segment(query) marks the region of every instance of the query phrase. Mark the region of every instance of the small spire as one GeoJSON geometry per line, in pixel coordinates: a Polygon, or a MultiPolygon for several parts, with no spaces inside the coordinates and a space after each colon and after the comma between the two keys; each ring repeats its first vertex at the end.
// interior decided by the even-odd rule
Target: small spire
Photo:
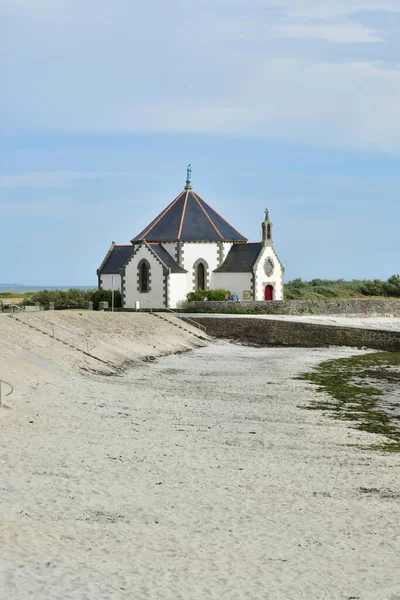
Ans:
{"type": "Polygon", "coordinates": [[[267,246],[272,246],[272,223],[270,222],[269,215],[269,210],[265,208],[265,215],[264,220],[262,223],[262,242],[267,246]]]}
{"type": "Polygon", "coordinates": [[[188,190],[192,189],[192,185],[191,178],[192,170],[191,165],[190,163],[187,167],[187,177],[186,182],[185,189],[188,190]]]}

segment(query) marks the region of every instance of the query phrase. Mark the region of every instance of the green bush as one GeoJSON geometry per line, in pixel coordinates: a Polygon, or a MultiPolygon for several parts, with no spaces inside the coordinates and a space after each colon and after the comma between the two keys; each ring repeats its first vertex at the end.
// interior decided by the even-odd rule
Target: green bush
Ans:
{"type": "Polygon", "coordinates": [[[290,300],[292,299],[305,300],[343,299],[369,297],[400,297],[400,275],[393,275],[387,281],[375,280],[358,280],[346,281],[342,279],[336,280],[332,280],[314,279],[308,282],[297,279],[288,282],[284,287],[284,298],[290,300]]]}
{"type": "Polygon", "coordinates": [[[231,293],[227,290],[223,289],[215,289],[213,290],[198,290],[194,292],[188,292],[187,297],[188,301],[202,301],[205,297],[210,301],[221,301],[225,300],[226,295],[231,293]]]}
{"type": "MultiPolygon", "coordinates": [[[[95,289],[83,290],[76,288],[72,288],[68,290],[41,290],[32,294],[24,300],[23,304],[30,305],[37,303],[45,305],[51,302],[55,304],[55,308],[67,306],[82,306],[87,301],[92,301],[94,309],[98,309],[99,301],[108,301],[110,307],[112,302],[112,292],[109,290],[99,290],[95,289]]],[[[121,307],[121,293],[118,291],[114,291],[114,308],[121,307]]]]}
{"type": "Polygon", "coordinates": [[[31,304],[38,303],[43,305],[52,302],[54,303],[56,307],[61,306],[78,306],[83,304],[86,300],[91,299],[90,297],[94,292],[96,290],[83,290],[75,288],[72,288],[68,290],[41,290],[30,295],[24,302],[24,304],[31,304]]]}
{"type": "Polygon", "coordinates": [[[389,296],[400,297],[400,275],[392,275],[387,281],[385,285],[385,290],[387,295],[389,296]]]}
{"type": "MultiPolygon", "coordinates": [[[[92,295],[91,300],[93,303],[93,307],[96,311],[99,307],[99,302],[103,301],[107,301],[110,308],[112,305],[112,290],[96,290],[92,295]]],[[[114,291],[114,308],[120,308],[122,304],[121,291],[114,291]]]]}

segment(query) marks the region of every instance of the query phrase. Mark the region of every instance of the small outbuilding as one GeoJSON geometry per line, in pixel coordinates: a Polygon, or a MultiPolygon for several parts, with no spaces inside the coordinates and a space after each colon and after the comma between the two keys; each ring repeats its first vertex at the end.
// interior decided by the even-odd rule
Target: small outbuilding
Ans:
{"type": "Polygon", "coordinates": [[[200,289],[205,290],[222,288],[238,294],[240,300],[281,300],[283,296],[283,281],[284,269],[273,247],[272,226],[267,209],[262,224],[262,242],[250,242],[211,207],[193,190],[189,170],[184,190],[148,225],[126,245],[117,245],[113,242],[98,270],[99,289],[121,290],[123,307],[134,308],[138,300],[142,308],[178,308],[185,303],[188,292],[200,289]]]}

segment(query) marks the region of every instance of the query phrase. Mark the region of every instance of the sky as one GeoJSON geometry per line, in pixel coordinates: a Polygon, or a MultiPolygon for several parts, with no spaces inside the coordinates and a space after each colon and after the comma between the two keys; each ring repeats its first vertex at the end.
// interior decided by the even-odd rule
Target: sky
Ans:
{"type": "Polygon", "coordinates": [[[251,241],[259,241],[265,208],[269,208],[274,227],[274,246],[286,269],[285,278],[384,278],[400,271],[400,61],[400,0],[168,0],[111,0],[0,0],[0,237],[0,282],[28,285],[96,285],[96,271],[112,241],[128,244],[184,187],[188,162],[192,164],[194,190],[251,241]]]}

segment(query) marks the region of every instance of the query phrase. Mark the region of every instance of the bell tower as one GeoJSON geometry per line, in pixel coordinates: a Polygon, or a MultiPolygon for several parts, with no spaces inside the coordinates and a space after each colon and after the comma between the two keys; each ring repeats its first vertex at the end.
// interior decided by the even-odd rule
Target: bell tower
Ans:
{"type": "Polygon", "coordinates": [[[263,222],[262,223],[262,241],[265,247],[266,246],[272,246],[272,223],[269,219],[269,210],[265,208],[265,217],[263,222]]]}

